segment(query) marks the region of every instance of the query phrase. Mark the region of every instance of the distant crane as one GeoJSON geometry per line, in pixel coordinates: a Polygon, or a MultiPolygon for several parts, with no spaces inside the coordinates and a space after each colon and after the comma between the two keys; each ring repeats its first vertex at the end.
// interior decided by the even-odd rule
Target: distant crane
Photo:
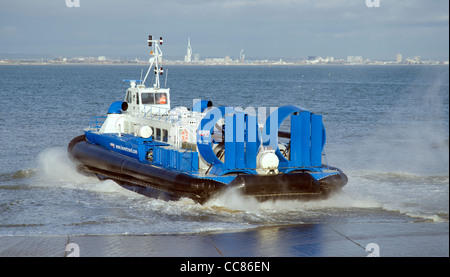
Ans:
{"type": "Polygon", "coordinates": [[[243,62],[244,62],[245,58],[245,54],[244,53],[245,49],[242,49],[240,52],[240,61],[243,62]]]}

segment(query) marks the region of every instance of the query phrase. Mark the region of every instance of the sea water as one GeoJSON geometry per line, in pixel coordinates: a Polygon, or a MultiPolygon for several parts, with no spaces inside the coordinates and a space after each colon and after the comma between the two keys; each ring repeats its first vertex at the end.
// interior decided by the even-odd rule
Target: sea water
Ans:
{"type": "Polygon", "coordinates": [[[206,232],[230,232],[250,230],[258,227],[312,224],[324,225],[361,223],[376,224],[392,224],[416,222],[448,223],[449,204],[449,66],[181,66],[165,66],[168,71],[167,87],[171,88],[171,105],[192,107],[192,99],[212,100],[214,106],[253,107],[279,107],[285,105],[296,105],[322,115],[327,134],[325,148],[326,162],[341,169],[348,175],[349,181],[341,193],[327,200],[305,202],[290,200],[259,202],[230,190],[200,206],[189,199],[168,202],[143,196],[124,189],[112,181],[102,181],[78,174],[66,154],[67,145],[73,137],[80,135],[87,126],[90,117],[106,115],[110,103],[123,99],[128,85],[122,79],[138,79],[145,65],[115,66],[72,65],[36,66],[0,66],[0,128],[1,132],[0,171],[0,236],[106,235],[191,234],[206,232]]]}

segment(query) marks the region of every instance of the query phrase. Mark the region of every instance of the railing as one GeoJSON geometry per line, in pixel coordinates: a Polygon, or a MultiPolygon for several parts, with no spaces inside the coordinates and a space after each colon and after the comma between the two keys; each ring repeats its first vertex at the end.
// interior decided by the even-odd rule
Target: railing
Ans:
{"type": "Polygon", "coordinates": [[[96,117],[91,117],[89,121],[89,130],[92,131],[96,131],[98,132],[102,126],[105,121],[107,117],[105,116],[94,116],[96,117]]]}
{"type": "Polygon", "coordinates": [[[164,117],[166,117],[165,121],[170,123],[174,122],[178,120],[178,115],[175,114],[173,115],[169,113],[170,109],[165,107],[158,107],[152,106],[148,107],[148,106],[137,115],[142,117],[145,118],[161,120],[164,117]]]}

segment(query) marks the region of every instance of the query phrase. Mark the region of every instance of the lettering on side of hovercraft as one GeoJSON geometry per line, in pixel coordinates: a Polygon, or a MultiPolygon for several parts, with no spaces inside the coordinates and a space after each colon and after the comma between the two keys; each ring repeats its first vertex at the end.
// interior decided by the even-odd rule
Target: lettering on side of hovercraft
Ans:
{"type": "Polygon", "coordinates": [[[134,154],[136,154],[139,152],[135,149],[134,149],[120,145],[114,144],[115,143],[110,143],[110,146],[113,148],[124,151],[134,154]]]}

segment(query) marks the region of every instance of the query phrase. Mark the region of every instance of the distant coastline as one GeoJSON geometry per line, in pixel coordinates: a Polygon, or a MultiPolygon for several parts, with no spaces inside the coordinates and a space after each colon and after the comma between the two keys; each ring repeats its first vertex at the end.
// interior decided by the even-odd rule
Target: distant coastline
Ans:
{"type": "MultiPolygon", "coordinates": [[[[426,61],[418,63],[411,63],[381,62],[355,63],[348,63],[344,62],[340,63],[310,63],[301,61],[297,62],[262,61],[258,61],[241,63],[236,62],[228,63],[205,63],[207,62],[199,63],[189,63],[174,61],[164,61],[164,65],[191,66],[325,66],[329,65],[340,66],[379,66],[388,65],[392,66],[425,65],[449,65],[449,61],[426,61]]],[[[59,66],[63,65],[78,66],[84,66],[88,65],[97,66],[112,66],[116,65],[125,66],[123,65],[132,66],[148,66],[148,62],[139,62],[135,63],[125,62],[49,62],[31,61],[11,60],[0,60],[0,66],[4,65],[7,66],[22,65],[26,66],[30,65],[49,66],[59,66]]]]}
{"type": "MultiPolygon", "coordinates": [[[[220,57],[207,57],[201,60],[197,53],[193,59],[181,59],[175,56],[163,59],[163,65],[182,65],[191,66],[202,65],[207,66],[211,65],[226,66],[256,66],[261,65],[265,66],[294,65],[382,65],[448,65],[450,61],[446,60],[430,59],[431,58],[424,59],[420,56],[406,57],[399,53],[391,60],[374,60],[366,58],[362,56],[346,56],[346,58],[329,56],[324,57],[318,56],[279,58],[257,57],[246,57],[243,55],[238,59],[230,56],[220,57]]],[[[25,55],[16,54],[13,56],[4,54],[0,59],[0,65],[96,65],[100,66],[105,65],[148,65],[148,59],[144,57],[127,57],[87,56],[57,57],[43,56],[39,57],[39,54],[25,55]]]]}

